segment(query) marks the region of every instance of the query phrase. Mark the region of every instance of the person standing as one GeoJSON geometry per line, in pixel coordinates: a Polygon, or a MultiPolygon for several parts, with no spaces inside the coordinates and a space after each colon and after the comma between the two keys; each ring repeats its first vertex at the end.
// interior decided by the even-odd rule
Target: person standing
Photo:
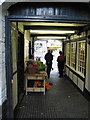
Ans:
{"type": "Polygon", "coordinates": [[[63,77],[63,71],[64,67],[65,57],[63,55],[62,51],[59,51],[60,56],[58,56],[57,60],[58,64],[59,76],[59,77],[63,77]]]}
{"type": "Polygon", "coordinates": [[[53,55],[51,54],[50,50],[47,51],[49,52],[45,54],[45,58],[47,67],[47,72],[48,78],[50,78],[50,74],[52,66],[53,55]]]}

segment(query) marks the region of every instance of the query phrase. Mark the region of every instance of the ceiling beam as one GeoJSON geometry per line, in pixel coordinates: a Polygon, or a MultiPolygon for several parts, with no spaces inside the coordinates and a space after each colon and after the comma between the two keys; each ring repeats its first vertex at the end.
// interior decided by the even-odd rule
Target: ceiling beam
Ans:
{"type": "Polygon", "coordinates": [[[38,30],[36,29],[43,30],[47,30],[45,29],[52,30],[79,30],[83,29],[83,26],[72,26],[74,27],[68,26],[26,26],[25,24],[24,29],[24,30],[28,30],[33,29],[31,30],[35,29],[38,30]]]}

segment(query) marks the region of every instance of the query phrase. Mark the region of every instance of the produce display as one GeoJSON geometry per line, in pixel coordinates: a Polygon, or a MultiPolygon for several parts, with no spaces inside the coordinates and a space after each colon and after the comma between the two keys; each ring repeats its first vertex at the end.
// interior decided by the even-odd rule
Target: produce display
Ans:
{"type": "Polygon", "coordinates": [[[44,71],[46,67],[45,64],[41,63],[43,62],[37,61],[36,60],[37,67],[39,71],[44,71]]]}
{"type": "MultiPolygon", "coordinates": [[[[28,73],[33,74],[37,73],[41,73],[41,75],[43,71],[44,73],[46,66],[46,65],[41,62],[37,60],[36,61],[32,59],[30,59],[26,61],[27,66],[28,70],[28,73]]],[[[35,87],[42,88],[44,87],[44,82],[42,81],[32,81],[33,84],[32,85],[29,83],[31,86],[31,87],[35,87]]],[[[45,89],[46,91],[50,89],[50,83],[45,82],[45,89]]],[[[30,80],[30,82],[31,82],[31,81],[30,80]]]]}
{"type": "MultiPolygon", "coordinates": [[[[37,81],[35,83],[36,88],[37,87],[44,87],[44,86],[43,82],[37,81]]],[[[45,89],[48,90],[50,89],[50,84],[46,82],[45,83],[45,89]]]]}
{"type": "Polygon", "coordinates": [[[42,63],[44,63],[37,60],[36,61],[32,59],[26,61],[27,62],[27,68],[28,68],[29,72],[30,73],[30,70],[31,72],[36,73],[40,71],[45,71],[46,65],[42,63]],[[35,72],[34,72],[35,69],[35,72]],[[32,71],[31,70],[32,70],[32,71]]]}

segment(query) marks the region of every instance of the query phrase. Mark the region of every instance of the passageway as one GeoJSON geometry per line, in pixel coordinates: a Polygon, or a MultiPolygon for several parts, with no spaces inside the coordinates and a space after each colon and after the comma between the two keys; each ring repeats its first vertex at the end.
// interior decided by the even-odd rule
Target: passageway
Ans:
{"type": "MultiPolygon", "coordinates": [[[[7,118],[46,118],[84,118],[82,119],[88,118],[88,100],[84,97],[84,93],[89,95],[90,91],[89,78],[90,63],[89,65],[90,57],[89,53],[90,47],[89,43],[90,35],[90,26],[88,26],[89,22],[88,13],[88,9],[85,9],[85,4],[69,4],[65,3],[59,4],[58,2],[55,6],[53,2],[50,6],[45,3],[39,6],[36,6],[32,3],[22,3],[18,3],[13,5],[8,9],[9,15],[6,19],[6,58],[6,70],[7,92],[7,118]],[[37,59],[44,63],[46,63],[44,56],[48,50],[51,50],[54,58],[52,67],[55,69],[51,71],[50,79],[46,79],[46,81],[52,83],[49,90],[45,92],[45,88],[44,91],[45,96],[41,93],[27,93],[27,86],[28,83],[25,75],[27,68],[27,62],[30,58],[30,56],[33,56],[35,61],[37,59]],[[65,66],[65,74],[63,78],[60,78],[58,73],[57,66],[57,57],[60,50],[63,51],[63,55],[64,55],[66,59],[65,66]],[[59,43],[54,45],[55,41],[59,41],[59,43]],[[26,92],[27,95],[23,94],[26,92]],[[26,81],[26,86],[24,85],[26,81]],[[14,111],[14,116],[12,115],[14,111]],[[37,42],[37,44],[34,43],[37,42]]],[[[32,80],[32,75],[28,79],[32,80]]],[[[41,89],[37,92],[41,92],[41,89]]],[[[33,89],[35,90],[34,85],[33,89]]],[[[30,91],[29,87],[28,91],[30,91]]],[[[36,80],[36,78],[33,79],[36,80]]]]}
{"type": "Polygon", "coordinates": [[[71,82],[72,81],[68,80],[65,76],[63,78],[59,78],[58,75],[58,71],[54,70],[51,72],[51,76],[49,80],[48,79],[45,81],[50,82],[53,84],[50,88],[50,90],[46,91],[46,95],[44,95],[41,93],[28,93],[27,97],[26,94],[23,99],[19,105],[17,107],[15,111],[15,118],[88,118],[88,102],[85,98],[71,82]]]}
{"type": "MultiPolygon", "coordinates": [[[[85,61],[85,40],[82,38],[82,44],[81,42],[81,37],[79,42],[75,39],[77,43],[77,45],[73,39],[71,43],[69,37],[69,35],[76,36],[73,34],[75,34],[76,28],[80,27],[80,29],[86,26],[86,24],[77,24],[57,23],[52,23],[52,25],[49,23],[46,24],[37,22],[36,25],[33,23],[27,22],[29,23],[23,22],[18,22],[18,27],[22,32],[23,30],[25,34],[13,29],[16,28],[16,22],[12,22],[12,36],[13,60],[13,65],[15,64],[14,63],[18,63],[17,65],[18,67],[18,75],[17,73],[18,79],[17,79],[15,75],[17,72],[13,75],[14,82],[13,87],[13,92],[12,96],[13,104],[13,109],[15,112],[14,117],[17,118],[88,118],[88,102],[78,89],[75,87],[75,83],[82,91],[84,90],[83,86],[84,86],[83,80],[81,79],[84,79],[84,71],[85,70],[79,71],[83,73],[83,76],[80,75],[75,72],[77,70],[76,65],[77,65],[76,61],[77,57],[75,56],[79,55],[75,52],[80,52],[79,58],[83,61],[85,61]],[[47,79],[45,81],[50,82],[54,85],[51,85],[50,90],[46,91],[46,95],[45,96],[41,93],[28,93],[28,96],[24,95],[23,100],[22,97],[23,95],[26,90],[25,85],[25,81],[24,76],[22,76],[25,72],[27,67],[26,64],[26,60],[28,60],[30,55],[34,55],[34,58],[39,57],[37,53],[35,57],[35,53],[36,52],[35,45],[35,41],[37,41],[40,39],[38,38],[39,34],[41,38],[40,41],[44,41],[45,45],[38,43],[36,48],[38,48],[38,44],[39,45],[43,46],[43,50],[37,50],[38,52],[43,58],[42,62],[44,62],[44,54],[42,55],[41,52],[42,51],[46,52],[48,48],[49,49],[53,50],[55,52],[54,48],[55,49],[57,50],[57,48],[61,49],[66,57],[65,70],[65,75],[70,78],[73,82],[72,83],[69,79],[64,76],[63,78],[59,78],[59,76],[57,68],[57,56],[53,55],[55,59],[53,59],[53,66],[54,70],[51,72],[51,76],[49,80],[47,79]],[[54,42],[56,39],[55,38],[51,39],[52,46],[48,46],[47,44],[47,40],[50,41],[50,37],[57,37],[59,34],[58,42],[59,40],[58,46],[53,46],[54,42]],[[56,24],[59,27],[63,26],[64,30],[64,31],[55,30],[57,31],[55,31],[52,29],[55,26],[57,28],[56,24]],[[18,40],[18,56],[19,54],[18,61],[14,54],[17,54],[14,49],[16,49],[17,43],[18,40]],[[22,70],[19,71],[19,66],[22,62],[22,70]],[[68,67],[70,64],[72,71],[68,71],[68,67]],[[52,30],[47,30],[47,24],[51,29],[52,30]],[[20,45],[23,46],[23,50],[19,50],[20,49],[20,45]],[[70,31],[71,29],[71,25],[75,31],[70,31]],[[48,35],[49,33],[49,35],[47,39],[41,37],[47,37],[45,36],[48,35]],[[82,54],[82,46],[83,44],[83,48],[84,54],[82,54]],[[37,29],[38,29],[39,33],[38,31],[34,29],[35,25],[37,29]],[[17,40],[16,39],[16,35],[17,31],[18,33],[17,40]],[[79,47],[81,46],[81,50],[75,48],[79,47]],[[69,29],[66,32],[65,26],[69,29]],[[23,28],[23,27],[20,26],[24,26],[25,30],[19,28],[23,28]],[[17,89],[14,88],[16,88],[16,84],[18,84],[17,89]],[[52,33],[55,32],[57,36],[54,36],[56,35],[52,33]],[[66,38],[62,39],[63,35],[66,38]],[[39,27],[39,24],[43,25],[39,27]],[[31,25],[33,29],[30,29],[31,25]],[[13,46],[15,42],[16,46],[13,46]],[[21,51],[23,52],[22,54],[21,56],[21,51]],[[82,55],[84,59],[82,60],[82,55]],[[67,43],[70,42],[70,45],[67,43]],[[41,30],[40,32],[39,30],[40,28],[41,30]],[[23,44],[21,42],[22,40],[23,44]],[[78,45],[77,47],[75,46],[78,45]],[[70,62],[71,59],[71,64],[70,62]],[[19,72],[24,72],[22,73],[19,72]],[[76,77],[77,74],[77,79],[76,77]],[[18,93],[18,98],[17,96],[18,93]]],[[[13,66],[13,71],[14,70],[17,69],[17,67],[13,66]]],[[[79,61],[79,65],[78,65],[80,68],[81,64],[79,61]]],[[[56,54],[58,57],[57,53],[59,53],[59,49],[56,54]]],[[[82,69],[86,69],[83,66],[82,69]]],[[[79,36],[77,35],[76,35],[77,38],[79,36]]],[[[86,33],[83,33],[82,37],[83,35],[86,33]]]]}

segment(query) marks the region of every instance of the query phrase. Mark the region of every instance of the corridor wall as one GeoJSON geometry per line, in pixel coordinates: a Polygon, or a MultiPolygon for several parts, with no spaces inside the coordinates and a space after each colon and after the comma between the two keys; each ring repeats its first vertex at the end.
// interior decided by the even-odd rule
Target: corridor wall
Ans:
{"type": "MultiPolygon", "coordinates": [[[[29,30],[25,30],[24,35],[24,70],[26,70],[26,60],[29,59],[29,41],[32,41],[31,37],[30,36],[30,31],[29,30]]],[[[32,43],[33,42],[31,42],[31,43],[32,43]]]]}
{"type": "Polygon", "coordinates": [[[12,91],[12,97],[13,111],[16,106],[18,101],[18,96],[17,98],[18,94],[17,96],[18,91],[17,86],[17,56],[18,50],[17,52],[18,48],[17,50],[18,46],[18,33],[16,25],[16,22],[13,22],[12,24],[11,31],[12,45],[12,58],[13,72],[13,78],[12,91]]]}
{"type": "Polygon", "coordinates": [[[18,78],[17,73],[18,71],[17,66],[18,62],[17,64],[18,60],[18,49],[19,45],[18,47],[19,32],[23,34],[24,34],[24,31],[22,22],[17,22],[19,23],[13,22],[12,21],[11,32],[12,46],[12,60],[13,72],[13,76],[12,91],[12,101],[13,111],[18,103],[18,91],[19,93],[18,89],[19,91],[18,86],[18,78]]]}
{"type": "MultiPolygon", "coordinates": [[[[75,34],[71,36],[70,35],[70,39],[69,41],[65,43],[67,53],[66,56],[66,74],[73,82],[73,84],[74,82],[83,93],[86,88],[90,93],[90,85],[89,87],[90,80],[89,80],[90,78],[89,73],[90,67],[89,63],[90,59],[89,53],[90,47],[87,42],[87,38],[88,38],[86,33],[85,31],[80,34],[82,35],[77,36],[79,35],[75,34]]],[[[89,32],[88,33],[89,35],[89,32]]]]}
{"type": "MultiPolygon", "coordinates": [[[[87,43],[87,55],[86,68],[86,76],[85,87],[90,93],[90,52],[89,54],[90,50],[90,45],[88,43],[90,40],[90,38],[88,38],[87,43]]],[[[88,37],[90,34],[90,29],[88,32],[88,37]]]]}
{"type": "Polygon", "coordinates": [[[19,100],[18,95],[19,90],[18,92],[19,89],[18,88],[18,84],[17,71],[17,67],[18,53],[18,41],[19,33],[18,32],[22,33],[23,35],[24,33],[24,63],[25,67],[24,65],[24,70],[26,70],[26,62],[25,62],[28,58],[29,60],[29,41],[31,41],[30,32],[31,31],[26,30],[25,32],[24,29],[22,22],[18,22],[18,25],[16,22],[12,22],[12,28],[11,26],[12,30],[11,32],[12,44],[12,58],[13,72],[13,77],[12,92],[12,99],[13,111],[18,103],[18,98],[19,100]]]}

